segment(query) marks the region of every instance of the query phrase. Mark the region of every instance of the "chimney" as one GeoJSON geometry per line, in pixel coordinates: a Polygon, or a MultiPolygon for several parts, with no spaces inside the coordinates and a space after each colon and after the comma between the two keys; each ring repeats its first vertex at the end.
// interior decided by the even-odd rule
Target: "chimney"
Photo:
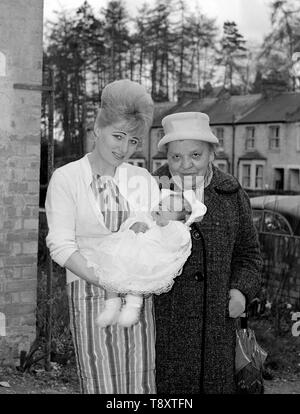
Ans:
{"type": "Polygon", "coordinates": [[[189,83],[185,83],[179,86],[177,93],[178,101],[180,103],[190,100],[194,99],[200,99],[200,92],[195,84],[189,83]]]}

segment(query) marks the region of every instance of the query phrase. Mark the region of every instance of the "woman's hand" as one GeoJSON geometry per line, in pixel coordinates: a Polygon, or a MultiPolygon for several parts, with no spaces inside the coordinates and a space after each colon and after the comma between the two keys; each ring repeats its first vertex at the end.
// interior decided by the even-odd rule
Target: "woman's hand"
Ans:
{"type": "Polygon", "coordinates": [[[141,222],[137,222],[133,224],[130,228],[132,230],[136,233],[136,234],[141,232],[144,233],[149,229],[148,225],[145,223],[141,222]]]}
{"type": "Polygon", "coordinates": [[[229,305],[229,316],[232,318],[237,318],[241,316],[245,311],[246,299],[245,297],[239,290],[235,289],[230,289],[229,294],[230,298],[229,305]]]}
{"type": "Polygon", "coordinates": [[[69,270],[77,276],[83,279],[87,282],[96,285],[97,287],[101,287],[101,286],[93,268],[87,266],[87,260],[78,250],[71,255],[69,259],[65,262],[64,267],[69,270]]]}

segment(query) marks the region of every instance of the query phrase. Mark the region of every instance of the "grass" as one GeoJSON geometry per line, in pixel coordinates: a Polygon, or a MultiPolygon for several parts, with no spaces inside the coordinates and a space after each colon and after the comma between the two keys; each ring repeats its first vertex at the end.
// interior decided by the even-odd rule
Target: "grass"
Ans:
{"type": "Polygon", "coordinates": [[[276,321],[272,318],[268,317],[262,317],[258,318],[253,318],[250,322],[250,326],[255,332],[257,341],[264,350],[268,352],[268,356],[265,363],[265,368],[273,377],[278,378],[290,376],[296,376],[300,375],[300,336],[296,337],[292,335],[292,322],[291,320],[287,330],[287,327],[279,333],[276,321]]]}

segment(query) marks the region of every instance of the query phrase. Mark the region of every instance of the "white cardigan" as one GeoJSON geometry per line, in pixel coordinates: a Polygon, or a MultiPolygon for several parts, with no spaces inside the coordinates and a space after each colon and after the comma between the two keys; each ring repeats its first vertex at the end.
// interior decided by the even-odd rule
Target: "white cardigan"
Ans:
{"type": "MultiPolygon", "coordinates": [[[[105,226],[103,216],[97,203],[91,186],[92,180],[92,171],[87,155],[77,161],[72,162],[55,170],[53,174],[48,187],[45,206],[49,230],[46,240],[52,259],[62,267],[74,252],[79,251],[88,259],[93,260],[98,245],[106,236],[112,234],[105,226]]],[[[131,215],[135,215],[141,212],[148,212],[159,202],[159,189],[156,181],[146,169],[123,163],[117,169],[113,178],[118,186],[121,193],[129,203],[131,215]]],[[[67,269],[67,284],[79,278],[67,269]]]]}

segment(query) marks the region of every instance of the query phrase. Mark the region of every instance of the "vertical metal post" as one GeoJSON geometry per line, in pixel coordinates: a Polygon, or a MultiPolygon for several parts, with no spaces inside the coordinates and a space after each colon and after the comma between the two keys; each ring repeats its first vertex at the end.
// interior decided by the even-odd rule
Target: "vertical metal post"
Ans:
{"type": "MultiPolygon", "coordinates": [[[[53,299],[52,295],[53,265],[48,249],[47,258],[47,287],[46,292],[47,298],[46,317],[45,348],[45,370],[50,372],[51,368],[51,352],[52,330],[52,303],[53,299]]],[[[50,77],[50,81],[51,89],[49,93],[49,118],[48,141],[48,185],[52,175],[54,166],[54,72],[52,67],[49,70],[50,77]]]]}

